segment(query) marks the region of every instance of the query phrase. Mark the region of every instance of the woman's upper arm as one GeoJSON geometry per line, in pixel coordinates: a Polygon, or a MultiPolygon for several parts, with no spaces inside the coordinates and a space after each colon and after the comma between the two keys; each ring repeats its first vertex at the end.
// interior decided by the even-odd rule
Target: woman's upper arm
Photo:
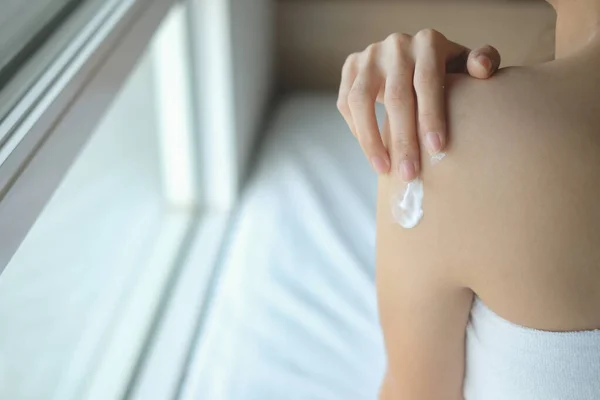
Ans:
{"type": "Polygon", "coordinates": [[[445,237],[444,228],[433,218],[426,218],[413,230],[405,230],[393,222],[391,211],[391,199],[399,187],[393,177],[381,177],[379,183],[379,198],[377,224],[377,287],[381,325],[383,329],[388,359],[388,374],[382,393],[382,400],[407,399],[424,400],[461,399],[464,368],[464,342],[466,326],[472,301],[472,292],[461,285],[451,248],[451,238],[445,237]]]}

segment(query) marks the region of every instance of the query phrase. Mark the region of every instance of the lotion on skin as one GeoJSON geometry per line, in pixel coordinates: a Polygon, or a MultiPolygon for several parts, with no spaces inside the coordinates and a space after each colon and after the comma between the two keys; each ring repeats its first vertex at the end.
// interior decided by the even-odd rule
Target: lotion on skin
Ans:
{"type": "MultiPolygon", "coordinates": [[[[424,214],[423,209],[423,199],[424,195],[423,182],[420,178],[410,182],[409,182],[401,193],[397,197],[392,200],[392,214],[396,222],[405,229],[411,229],[417,226],[420,222],[424,214]]],[[[445,157],[446,153],[439,153],[431,157],[432,166],[438,163],[445,157]]]]}

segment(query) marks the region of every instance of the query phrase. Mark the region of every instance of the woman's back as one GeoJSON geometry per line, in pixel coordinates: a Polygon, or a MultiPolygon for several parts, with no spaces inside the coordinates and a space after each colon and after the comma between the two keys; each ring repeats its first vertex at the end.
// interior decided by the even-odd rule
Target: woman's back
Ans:
{"type": "Polygon", "coordinates": [[[507,70],[489,82],[456,82],[450,98],[451,132],[454,136],[448,158],[437,167],[431,167],[424,177],[426,189],[431,174],[431,190],[427,191],[427,197],[433,201],[437,191],[445,203],[441,210],[427,209],[431,218],[448,218],[448,223],[461,228],[456,239],[463,252],[465,285],[470,288],[501,316],[520,325],[548,331],[567,331],[597,329],[600,325],[600,94],[600,70],[594,67],[600,60],[600,48],[597,56],[593,53],[536,67],[507,70]],[[443,181],[461,184],[442,191],[443,181]],[[448,210],[448,192],[457,202],[448,210]]]}

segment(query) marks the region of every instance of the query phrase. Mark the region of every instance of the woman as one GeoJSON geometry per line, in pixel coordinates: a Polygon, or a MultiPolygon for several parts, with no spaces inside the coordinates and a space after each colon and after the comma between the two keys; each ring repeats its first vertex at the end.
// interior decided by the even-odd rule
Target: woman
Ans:
{"type": "MultiPolygon", "coordinates": [[[[600,399],[600,228],[600,158],[600,22],[600,0],[552,0],[557,13],[556,60],[542,65],[502,70],[491,80],[478,81],[462,76],[450,78],[445,85],[448,98],[448,156],[434,167],[424,162],[420,173],[424,183],[423,219],[412,231],[394,224],[390,201],[405,189],[395,173],[380,176],[378,213],[377,280],[381,319],[388,355],[388,373],[381,395],[383,399],[511,399],[600,399]]],[[[392,147],[395,125],[383,131],[383,145],[389,150],[393,166],[406,156],[392,147]]],[[[408,116],[415,110],[409,101],[398,104],[408,116]]]]}

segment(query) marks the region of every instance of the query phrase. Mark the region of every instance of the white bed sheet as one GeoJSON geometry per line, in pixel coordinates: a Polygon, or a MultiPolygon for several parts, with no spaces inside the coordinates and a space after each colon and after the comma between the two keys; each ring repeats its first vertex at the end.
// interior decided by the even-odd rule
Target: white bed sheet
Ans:
{"type": "Polygon", "coordinates": [[[377,319],[374,268],[376,179],[356,142],[337,112],[334,95],[299,95],[285,101],[277,113],[261,152],[259,165],[245,194],[232,236],[213,306],[194,357],[194,385],[187,387],[187,394],[196,399],[251,400],[330,400],[375,399],[384,372],[385,360],[382,338],[377,319]]]}

